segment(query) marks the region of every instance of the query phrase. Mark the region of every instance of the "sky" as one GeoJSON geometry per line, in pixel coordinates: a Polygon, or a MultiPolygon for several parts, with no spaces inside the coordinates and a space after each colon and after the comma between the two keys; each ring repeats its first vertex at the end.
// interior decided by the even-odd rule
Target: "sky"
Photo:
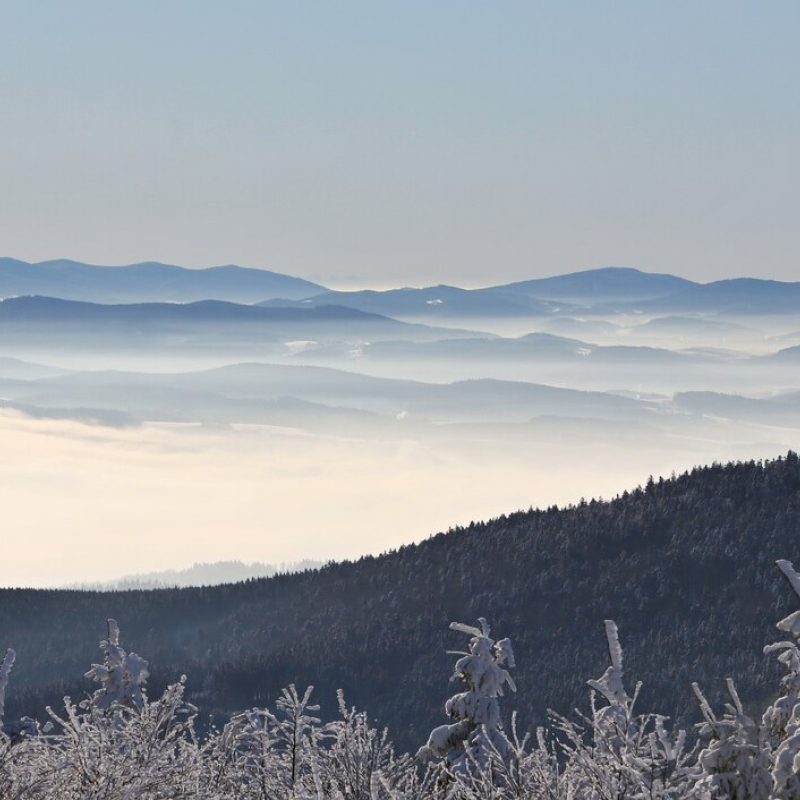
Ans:
{"type": "Polygon", "coordinates": [[[477,286],[608,265],[631,266],[703,280],[745,275],[797,280],[800,243],[800,4],[793,1],[566,2],[442,0],[253,1],[139,0],[132,2],[0,0],[0,254],[33,261],[62,257],[109,265],[153,259],[190,266],[237,263],[303,276],[339,287],[449,283],[477,286]]]}

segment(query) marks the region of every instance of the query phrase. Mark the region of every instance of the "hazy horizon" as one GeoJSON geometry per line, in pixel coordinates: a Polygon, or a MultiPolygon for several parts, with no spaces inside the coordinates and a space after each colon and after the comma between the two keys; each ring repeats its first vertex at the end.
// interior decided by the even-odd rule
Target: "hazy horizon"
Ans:
{"type": "Polygon", "coordinates": [[[759,273],[783,280],[796,275],[800,173],[795,144],[800,137],[800,54],[795,42],[800,12],[797,3],[641,3],[633,5],[506,3],[502,5],[356,2],[344,7],[305,3],[115,3],[6,2],[0,38],[0,99],[8,119],[0,152],[0,238],[4,250],[32,262],[65,256],[94,263],[130,263],[152,259],[193,266],[230,262],[255,265],[337,286],[370,285],[483,284],[487,273],[507,282],[617,263],[704,280],[759,273]]]}

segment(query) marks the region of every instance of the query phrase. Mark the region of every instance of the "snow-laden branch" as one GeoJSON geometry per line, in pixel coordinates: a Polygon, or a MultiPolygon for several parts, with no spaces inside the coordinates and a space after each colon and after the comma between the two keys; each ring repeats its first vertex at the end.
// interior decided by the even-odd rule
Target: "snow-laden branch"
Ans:
{"type": "Polygon", "coordinates": [[[0,723],[3,719],[5,710],[5,699],[6,691],[9,680],[10,673],[16,659],[16,654],[14,650],[8,649],[0,667],[0,723]]]}

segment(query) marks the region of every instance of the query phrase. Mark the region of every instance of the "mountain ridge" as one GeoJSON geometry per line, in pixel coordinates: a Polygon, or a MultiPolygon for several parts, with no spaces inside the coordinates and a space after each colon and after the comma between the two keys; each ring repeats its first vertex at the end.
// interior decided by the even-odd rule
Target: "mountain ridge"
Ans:
{"type": "Polygon", "coordinates": [[[66,259],[61,259],[32,263],[6,257],[0,259],[0,297],[35,294],[48,295],[69,299],[111,303],[128,300],[167,300],[187,302],[212,298],[240,302],[254,302],[266,296],[296,298],[326,290],[322,285],[286,274],[236,265],[227,265],[194,269],[157,262],[143,262],[118,266],[92,265],[66,259]]]}
{"type": "Polygon", "coordinates": [[[111,304],[146,302],[191,302],[213,299],[240,303],[285,306],[301,304],[316,306],[336,304],[389,316],[431,318],[498,316],[508,318],[545,317],[571,310],[591,309],[597,313],[647,311],[651,313],[696,312],[738,314],[794,313],[800,311],[800,283],[754,278],[738,278],[699,283],[672,274],[649,272],[631,267],[603,267],[470,289],[444,284],[383,290],[337,290],[287,274],[229,264],[197,269],[152,261],[116,266],[91,265],[65,258],[33,263],[7,257],[0,259],[0,297],[40,295],[72,300],[111,304]]]}

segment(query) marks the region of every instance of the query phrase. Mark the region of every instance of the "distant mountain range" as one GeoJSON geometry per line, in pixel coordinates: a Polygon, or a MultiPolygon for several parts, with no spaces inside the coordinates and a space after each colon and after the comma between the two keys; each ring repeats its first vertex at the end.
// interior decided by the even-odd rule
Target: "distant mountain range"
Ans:
{"type": "Polygon", "coordinates": [[[406,288],[381,291],[368,290],[358,291],[328,291],[295,303],[278,300],[267,300],[260,305],[271,307],[285,305],[320,307],[333,304],[398,318],[428,319],[460,317],[480,318],[549,316],[554,313],[554,304],[528,296],[523,293],[515,294],[492,289],[478,289],[468,290],[451,286],[436,286],[423,288],[406,288]]]}
{"type": "Polygon", "coordinates": [[[279,425],[318,430],[352,424],[365,436],[375,429],[387,435],[395,428],[395,436],[408,436],[416,423],[445,422],[526,422],[537,415],[568,416],[620,421],[649,420],[652,414],[644,404],[617,395],[509,381],[473,380],[443,384],[380,378],[326,368],[291,365],[241,364],[189,373],[141,373],[114,371],[80,372],[28,381],[0,378],[0,403],[36,416],[68,417],[70,408],[78,419],[106,419],[102,411],[112,413],[108,424],[152,421],[238,423],[279,425]]]}
{"type": "Polygon", "coordinates": [[[298,339],[361,341],[391,339],[418,341],[447,337],[474,336],[475,332],[410,323],[348,307],[332,305],[291,307],[267,307],[213,300],[179,303],[160,302],[124,304],[102,304],[38,296],[22,296],[0,300],[0,329],[3,345],[50,350],[71,347],[96,350],[110,349],[142,351],[147,348],[172,349],[189,349],[209,353],[221,348],[258,351],[265,343],[298,339]]]}
{"type": "Polygon", "coordinates": [[[186,302],[208,299],[226,300],[239,303],[252,303],[272,297],[299,299],[322,292],[326,288],[318,284],[279,273],[230,265],[201,269],[191,269],[154,262],[148,262],[116,267],[90,265],[65,259],[36,263],[29,263],[10,258],[0,258],[0,298],[24,295],[40,295],[102,303],[125,303],[159,301],[186,302]]]}
{"type": "Polygon", "coordinates": [[[322,567],[322,562],[309,560],[275,565],[258,562],[248,563],[234,560],[209,563],[196,563],[186,569],[178,570],[173,569],[147,573],[126,575],[112,580],[87,584],[75,584],[63,588],[70,589],[97,591],[125,591],[150,589],[212,586],[270,577],[280,574],[301,572],[308,569],[316,569],[322,567]]]}
{"type": "Polygon", "coordinates": [[[11,357],[0,356],[0,377],[9,379],[20,380],[33,380],[66,374],[70,371],[54,367],[33,363],[15,358],[11,357]]]}
{"type": "Polygon", "coordinates": [[[619,312],[660,314],[701,313],[744,315],[800,314],[800,284],[747,278],[701,284],[669,274],[648,273],[634,268],[606,267],[550,277],[470,289],[442,285],[420,288],[402,288],[386,290],[334,291],[316,283],[270,271],[229,265],[204,269],[192,269],[152,262],[115,267],[89,265],[69,260],[57,260],[32,264],[10,258],[0,258],[0,298],[33,295],[108,304],[172,302],[187,303],[209,299],[268,306],[341,306],[400,319],[501,318],[545,317],[581,311],[608,315],[619,312]]]}
{"type": "MultiPolygon", "coordinates": [[[[303,300],[298,304],[318,306],[336,304],[399,318],[425,319],[446,318],[510,318],[551,316],[562,313],[575,312],[614,301],[629,302],[659,298],[698,285],[676,276],[647,273],[635,269],[609,267],[549,278],[532,280],[469,290],[453,286],[442,285],[422,288],[405,288],[380,291],[327,291],[303,300]]],[[[265,300],[263,306],[292,305],[281,300],[265,300]]]]}
{"type": "MultiPolygon", "coordinates": [[[[394,289],[382,291],[328,291],[302,300],[302,304],[318,306],[333,303],[398,318],[406,319],[552,317],[580,314],[607,315],[641,313],[654,315],[692,313],[742,315],[800,314],[800,284],[756,279],[725,280],[702,284],[671,275],[648,273],[636,269],[608,267],[551,277],[468,290],[452,286],[394,289]]],[[[265,305],[291,304],[276,300],[266,300],[265,305]]]]}
{"type": "MultiPolygon", "coordinates": [[[[452,436],[465,435],[455,425],[525,424],[536,418],[640,422],[673,429],[690,421],[688,415],[726,418],[730,409],[747,411],[736,419],[761,421],[795,425],[797,414],[784,408],[783,394],[798,389],[794,370],[785,368],[800,363],[800,345],[770,355],[751,357],[712,351],[677,351],[641,346],[603,346],[537,332],[516,338],[484,337],[422,341],[390,340],[362,344],[356,359],[349,344],[318,345],[281,358],[279,363],[249,362],[197,370],[146,371],[117,369],[67,370],[0,356],[0,405],[33,416],[126,426],[151,422],[200,422],[210,424],[260,424],[363,437],[452,436]],[[725,404],[726,414],[714,410],[723,406],[684,399],[670,403],[674,393],[699,391],[740,397],[725,404]],[[404,363],[431,377],[416,379],[396,377],[404,363]],[[764,402],[747,401],[754,389],[764,402]]],[[[336,310],[332,307],[304,310],[237,307],[249,314],[288,312],[312,316],[336,310]]],[[[69,327],[51,320],[50,341],[56,343],[70,336],[69,327]]],[[[30,299],[0,302],[0,330],[6,342],[17,330],[3,322],[3,307],[30,299]]],[[[89,327],[88,340],[99,335],[114,343],[116,327],[89,327]]],[[[146,307],[88,306],[105,314],[114,310],[146,307]]],[[[155,306],[158,312],[193,307],[155,306]]],[[[426,326],[404,325],[410,330],[436,331],[426,326]]],[[[134,346],[141,346],[141,337],[133,337],[134,346]]],[[[341,308],[347,315],[363,313],[341,308]]]]}

